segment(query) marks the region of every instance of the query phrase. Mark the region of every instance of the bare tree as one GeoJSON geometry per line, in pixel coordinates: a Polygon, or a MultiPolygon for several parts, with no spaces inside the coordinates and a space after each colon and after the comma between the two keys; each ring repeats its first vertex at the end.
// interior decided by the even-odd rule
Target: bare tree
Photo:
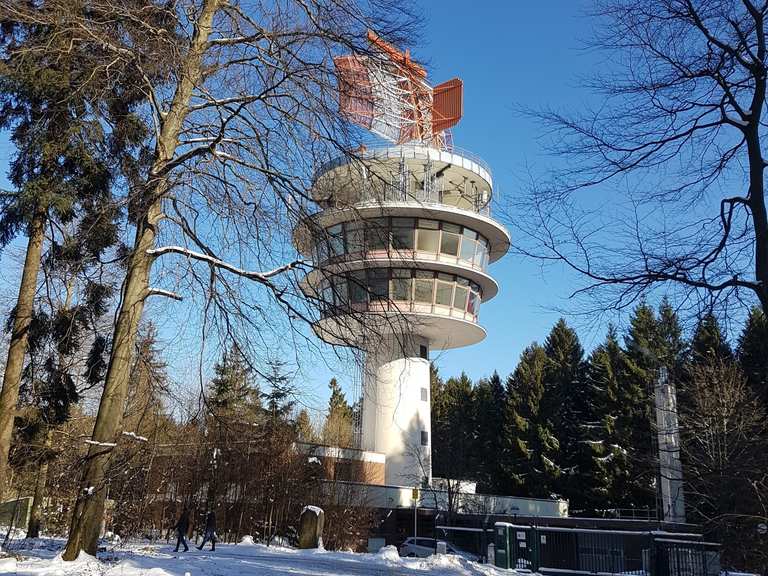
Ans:
{"type": "MultiPolygon", "coordinates": [[[[26,5],[11,5],[13,19],[33,21],[44,19],[78,45],[92,45],[110,56],[92,74],[108,74],[116,61],[126,65],[147,97],[146,117],[153,137],[134,164],[123,167],[130,190],[126,201],[136,237],[123,262],[125,269],[105,384],[83,473],[82,485],[64,558],[74,559],[81,549],[95,554],[104,505],[110,457],[120,437],[132,355],[138,327],[148,298],[153,295],[182,299],[177,291],[152,286],[170,276],[155,264],[173,256],[172,271],[187,263],[187,273],[175,273],[177,284],[202,289],[210,305],[226,313],[225,304],[242,299],[241,284],[247,281],[266,291],[284,312],[295,318],[311,320],[312,315],[290,298],[305,263],[295,258],[285,233],[311,209],[310,176],[319,161],[351,139],[337,110],[332,58],[339,50],[362,51],[366,27],[397,35],[411,20],[404,10],[386,0],[361,2],[327,0],[231,3],[225,0],[197,0],[152,6],[162,15],[147,21],[145,5],[99,0],[89,4],[87,13],[53,0],[44,13],[26,5]],[[131,33],[114,34],[114,21],[126,23],[131,33]],[[162,61],[169,72],[156,81],[157,61],[162,61]]],[[[248,307],[241,302],[237,309],[246,312],[248,307]]]]}
{"type": "Polygon", "coordinates": [[[764,412],[737,365],[727,361],[714,360],[693,366],[689,381],[683,386],[686,402],[681,408],[681,446],[685,469],[686,503],[694,519],[703,523],[706,529],[723,543],[728,565],[747,570],[765,570],[768,557],[761,549],[757,527],[758,523],[768,521],[768,501],[765,497],[768,486],[768,458],[765,450],[768,434],[764,412]]]}
{"type": "Polygon", "coordinates": [[[706,298],[710,305],[759,301],[763,308],[768,307],[768,217],[765,203],[763,138],[766,126],[763,116],[766,105],[766,16],[768,3],[751,0],[599,0],[593,12],[598,31],[589,45],[607,55],[599,73],[590,84],[600,101],[594,109],[572,114],[549,110],[530,113],[548,130],[549,146],[559,167],[532,184],[517,250],[547,261],[563,263],[584,277],[587,283],[574,293],[578,296],[592,295],[613,307],[627,307],[658,286],[677,291],[692,304],[706,298]]]}

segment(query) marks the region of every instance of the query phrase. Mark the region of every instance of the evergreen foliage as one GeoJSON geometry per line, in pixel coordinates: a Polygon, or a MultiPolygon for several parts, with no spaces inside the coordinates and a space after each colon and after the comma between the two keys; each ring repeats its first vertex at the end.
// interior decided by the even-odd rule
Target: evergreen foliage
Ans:
{"type": "Polygon", "coordinates": [[[756,307],[751,310],[745,326],[738,339],[737,355],[742,369],[749,385],[755,394],[762,400],[764,411],[768,412],[768,319],[763,311],[756,307]]]}
{"type": "Polygon", "coordinates": [[[547,358],[544,348],[535,343],[523,352],[515,372],[507,379],[506,392],[505,428],[502,440],[504,452],[503,468],[509,476],[513,490],[520,495],[527,493],[541,497],[548,497],[554,488],[560,471],[554,464],[559,446],[557,439],[554,435],[549,419],[542,413],[542,402],[545,392],[545,377],[547,366],[547,358]]]}
{"type": "Polygon", "coordinates": [[[262,420],[263,414],[262,401],[263,395],[243,354],[235,344],[226,349],[221,359],[214,366],[214,376],[208,387],[207,401],[211,417],[219,430],[235,432],[235,429],[245,429],[262,420]]]}
{"type": "Polygon", "coordinates": [[[352,445],[354,432],[353,410],[347,401],[345,395],[342,390],[336,379],[333,377],[329,383],[330,394],[328,410],[322,432],[322,439],[324,443],[334,446],[347,447],[352,445]]]}
{"type": "Polygon", "coordinates": [[[585,380],[583,376],[583,349],[574,330],[567,326],[565,320],[561,318],[552,329],[544,344],[544,352],[547,358],[544,380],[544,392],[541,402],[541,414],[550,424],[553,437],[557,439],[557,451],[550,454],[554,457],[544,459],[544,467],[553,469],[558,478],[554,485],[556,493],[570,493],[569,486],[573,483],[579,465],[578,458],[582,433],[581,426],[585,424],[589,416],[589,398],[584,389],[585,380]]]}
{"type": "MultiPolygon", "coordinates": [[[[542,346],[535,343],[524,350],[515,369],[504,381],[496,374],[473,385],[466,375],[443,381],[433,365],[431,372],[433,451],[433,474],[440,477],[477,480],[479,491],[546,498],[557,496],[568,499],[572,513],[592,515],[634,514],[653,516],[656,512],[658,460],[653,389],[664,372],[678,388],[678,396],[685,402],[692,359],[703,357],[727,361],[734,357],[714,317],[704,317],[689,346],[674,308],[664,299],[657,310],[643,302],[634,309],[626,331],[622,336],[611,325],[604,341],[585,358],[577,333],[562,319],[556,323],[542,346]]],[[[739,359],[751,368],[758,387],[764,382],[765,364],[763,355],[765,320],[754,311],[740,340],[739,359]]]]}
{"type": "Polygon", "coordinates": [[[318,441],[317,435],[311,421],[308,411],[305,409],[301,409],[296,419],[297,436],[300,442],[314,443],[318,441]]]}
{"type": "Polygon", "coordinates": [[[730,361],[733,357],[733,353],[729,345],[715,316],[711,314],[707,314],[700,321],[693,336],[691,346],[691,362],[698,364],[703,364],[715,361],[730,361]]]}
{"type": "Polygon", "coordinates": [[[457,378],[450,378],[444,382],[438,376],[436,370],[433,370],[432,391],[433,404],[432,421],[433,448],[432,461],[433,475],[447,479],[478,480],[476,422],[474,415],[474,391],[472,382],[464,372],[457,378]],[[435,444],[439,446],[436,451],[435,444]]]}
{"type": "Polygon", "coordinates": [[[494,493],[498,492],[503,476],[503,472],[500,465],[499,433],[504,427],[504,416],[506,396],[503,383],[498,373],[494,372],[490,379],[481,379],[475,387],[475,400],[473,404],[474,411],[472,417],[475,423],[476,433],[476,454],[478,465],[477,478],[479,491],[494,493]]]}

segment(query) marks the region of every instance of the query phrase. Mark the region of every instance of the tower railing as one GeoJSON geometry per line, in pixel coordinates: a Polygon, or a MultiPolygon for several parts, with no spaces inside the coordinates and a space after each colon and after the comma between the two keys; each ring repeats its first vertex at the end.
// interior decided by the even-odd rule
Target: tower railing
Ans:
{"type": "Polygon", "coordinates": [[[332,206],[341,208],[359,204],[397,202],[410,202],[421,205],[442,205],[470,211],[487,217],[491,217],[491,191],[484,191],[474,183],[468,181],[462,186],[446,186],[446,179],[437,176],[433,173],[429,173],[429,166],[432,162],[426,161],[427,171],[420,186],[414,186],[411,173],[403,161],[399,171],[393,174],[390,180],[377,177],[370,177],[361,170],[359,187],[351,198],[347,197],[341,198],[332,193],[336,190],[331,183],[329,186],[328,201],[318,200],[322,209],[332,206]]]}
{"type": "Polygon", "coordinates": [[[490,181],[492,177],[492,172],[489,164],[477,154],[467,149],[451,145],[443,150],[421,143],[407,143],[394,146],[382,146],[380,141],[370,146],[362,144],[358,150],[336,156],[325,162],[315,171],[313,176],[315,180],[327,171],[355,160],[367,159],[374,160],[378,158],[391,158],[414,159],[430,158],[434,160],[440,159],[443,154],[451,154],[470,161],[474,163],[486,173],[490,181]]]}

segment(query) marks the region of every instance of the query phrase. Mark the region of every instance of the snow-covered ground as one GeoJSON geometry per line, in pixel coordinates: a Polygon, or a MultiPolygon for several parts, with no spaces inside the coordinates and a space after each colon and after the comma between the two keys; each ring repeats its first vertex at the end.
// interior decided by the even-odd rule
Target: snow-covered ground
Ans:
{"type": "Polygon", "coordinates": [[[16,557],[0,558],[0,574],[12,574],[23,576],[305,576],[357,575],[427,576],[437,574],[451,576],[511,576],[512,572],[470,562],[460,557],[445,555],[421,559],[399,557],[394,547],[385,548],[377,554],[363,554],[294,549],[256,544],[218,545],[214,553],[207,549],[201,552],[192,547],[188,553],[174,553],[171,545],[140,545],[121,547],[106,553],[101,561],[83,554],[76,562],[63,562],[60,557],[62,541],[42,539],[13,551],[16,557]]]}

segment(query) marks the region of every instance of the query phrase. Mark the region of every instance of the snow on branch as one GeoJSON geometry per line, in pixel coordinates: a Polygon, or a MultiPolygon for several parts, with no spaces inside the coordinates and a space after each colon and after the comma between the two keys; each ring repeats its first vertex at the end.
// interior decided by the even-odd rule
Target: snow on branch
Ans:
{"type": "Polygon", "coordinates": [[[111,448],[115,447],[118,445],[116,443],[108,442],[101,442],[89,439],[88,439],[83,442],[89,445],[111,448]]]}
{"type": "Polygon", "coordinates": [[[148,438],[139,435],[134,432],[127,431],[123,431],[122,434],[124,436],[129,437],[137,441],[144,442],[148,442],[148,438]]]}
{"type": "Polygon", "coordinates": [[[152,288],[150,288],[148,292],[148,296],[163,296],[179,301],[183,301],[183,297],[176,293],[167,290],[152,288]]]}
{"type": "Polygon", "coordinates": [[[147,250],[147,254],[154,257],[158,257],[170,253],[182,255],[192,259],[207,263],[217,268],[228,271],[239,276],[267,284],[269,279],[280,274],[307,264],[304,260],[296,260],[270,271],[262,272],[245,270],[228,263],[216,257],[190,250],[180,246],[166,246],[158,248],[147,250]]]}

